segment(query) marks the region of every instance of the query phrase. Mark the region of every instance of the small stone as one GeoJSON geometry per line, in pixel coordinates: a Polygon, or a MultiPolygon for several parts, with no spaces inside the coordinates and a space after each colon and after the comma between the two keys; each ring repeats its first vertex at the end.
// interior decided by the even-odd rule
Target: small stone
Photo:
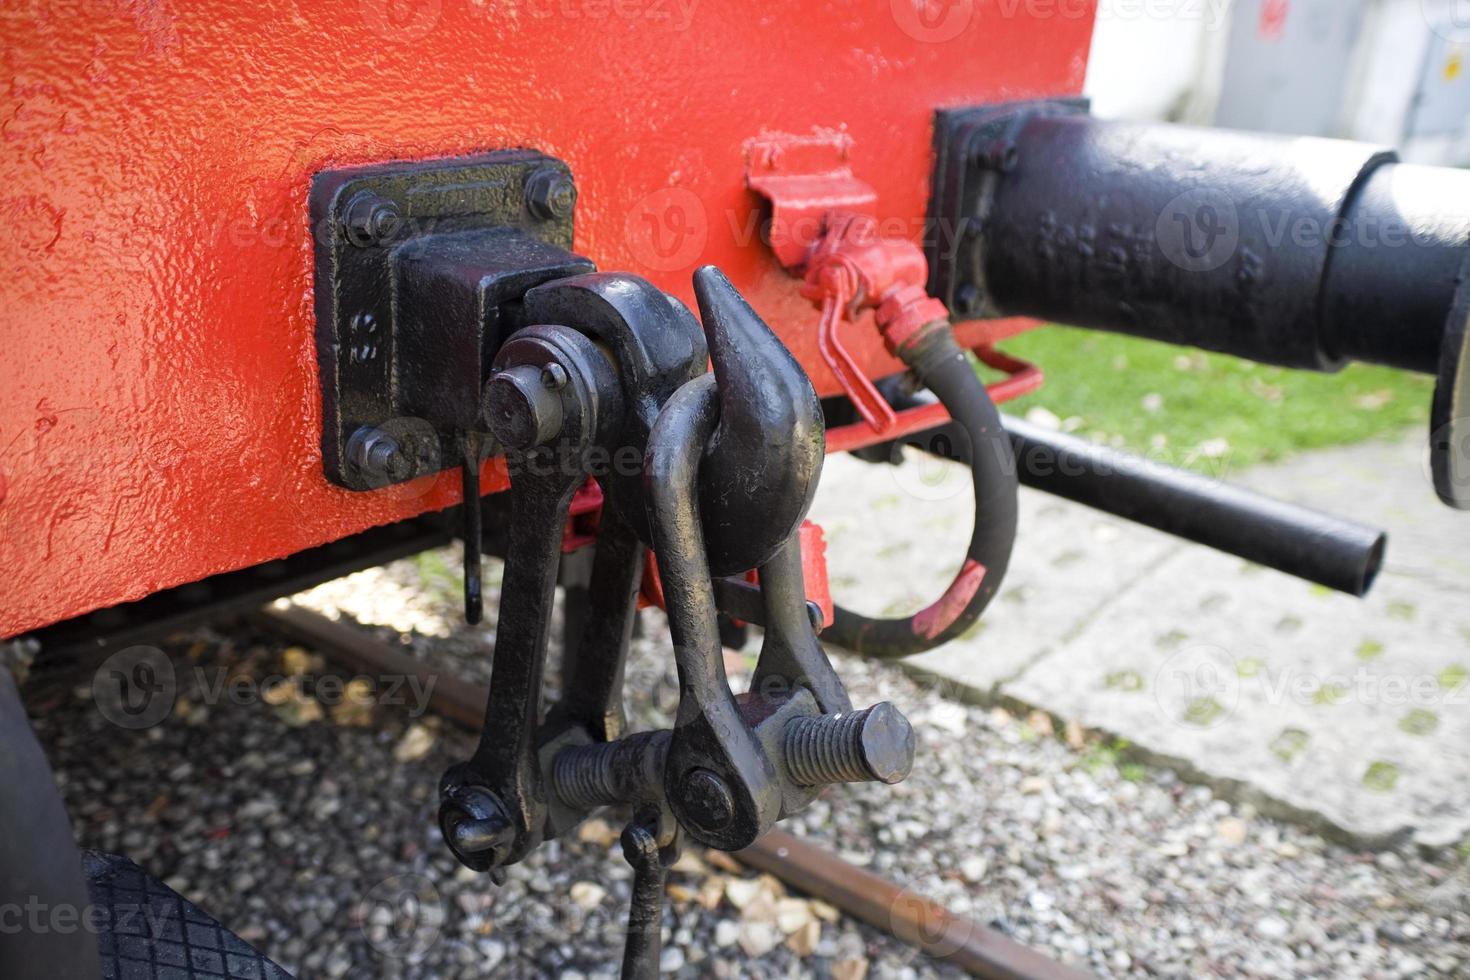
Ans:
{"type": "Polygon", "coordinates": [[[1227,817],[1218,823],[1216,829],[1217,836],[1224,842],[1231,845],[1239,845],[1245,842],[1248,835],[1248,826],[1245,821],[1235,817],[1227,817]]]}
{"type": "Polygon", "coordinates": [[[766,892],[762,891],[746,905],[742,912],[741,921],[765,924],[776,925],[778,918],[778,909],[777,900],[766,892]]]}
{"type": "Polygon", "coordinates": [[[333,705],[330,712],[332,721],[339,726],[348,727],[367,727],[372,725],[374,719],[372,686],[366,678],[355,678],[346,685],[341,701],[333,705]]]}
{"type": "Polygon", "coordinates": [[[601,904],[607,894],[606,889],[595,883],[588,881],[578,881],[570,887],[570,896],[573,902],[584,911],[589,911],[601,904]]]}
{"type": "Polygon", "coordinates": [[[1277,916],[1268,916],[1256,921],[1252,931],[1259,938],[1270,941],[1282,941],[1290,934],[1290,927],[1286,921],[1277,916]]]}
{"type": "Polygon", "coordinates": [[[831,969],[832,980],[865,980],[869,967],[869,960],[860,957],[841,960],[834,962],[831,969]]]}
{"type": "Polygon", "coordinates": [[[734,945],[738,941],[741,931],[740,922],[726,919],[717,923],[715,931],[715,945],[724,948],[734,945]]]}
{"type": "Polygon", "coordinates": [[[492,938],[487,938],[477,941],[476,946],[481,955],[480,967],[484,970],[491,970],[497,967],[504,959],[507,953],[507,946],[502,942],[492,938]]]}
{"type": "Polygon", "coordinates": [[[793,953],[800,957],[805,957],[811,955],[820,943],[822,927],[820,923],[814,918],[809,920],[801,927],[787,936],[786,945],[793,953]]]}
{"type": "Polygon", "coordinates": [[[586,821],[578,828],[577,839],[582,842],[607,847],[619,840],[621,834],[605,821],[599,818],[594,818],[586,821]]]}
{"type": "Polygon", "coordinates": [[[814,915],[823,922],[832,923],[836,923],[840,917],[840,913],[838,909],[826,902],[814,899],[810,901],[809,905],[814,915]]]}
{"type": "Polygon", "coordinates": [[[776,923],[783,933],[789,936],[802,929],[811,922],[815,921],[814,916],[807,901],[799,898],[784,898],[777,901],[776,906],[776,923]]]}
{"type": "Polygon", "coordinates": [[[280,681],[264,689],[261,694],[261,699],[265,704],[275,707],[288,703],[297,696],[298,690],[294,682],[288,681],[280,681]]]}
{"type": "Polygon", "coordinates": [[[761,884],[758,880],[731,878],[726,880],[724,887],[724,895],[733,907],[743,911],[763,890],[761,884]]]}
{"type": "Polygon", "coordinates": [[[676,972],[685,965],[685,953],[677,946],[667,946],[662,951],[659,961],[659,969],[662,974],[668,974],[676,972]]]}
{"type": "Polygon", "coordinates": [[[774,949],[782,940],[782,935],[773,923],[750,921],[742,921],[739,926],[738,943],[742,951],[749,957],[760,957],[774,949]]]}
{"type": "Polygon", "coordinates": [[[410,726],[394,748],[394,758],[400,762],[416,761],[425,757],[433,747],[436,738],[433,732],[424,725],[416,724],[410,726]]]}
{"type": "Polygon", "coordinates": [[[733,874],[740,874],[745,872],[745,867],[728,854],[721,851],[711,850],[704,853],[704,859],[706,863],[715,868],[733,874]]]}
{"type": "Polygon", "coordinates": [[[268,798],[257,798],[249,801],[236,811],[236,816],[242,821],[251,822],[259,820],[276,812],[279,806],[275,799],[268,798]]]}
{"type": "Polygon", "coordinates": [[[297,646],[291,646],[284,650],[281,656],[283,671],[290,676],[297,676],[322,669],[323,664],[322,658],[313,655],[303,647],[297,646]]]}
{"type": "Polygon", "coordinates": [[[701,882],[696,899],[701,908],[711,911],[718,907],[723,897],[725,878],[717,876],[713,876],[701,882]]]}
{"type": "Polygon", "coordinates": [[[1074,719],[1067,721],[1065,728],[1065,737],[1067,745],[1074,751],[1080,751],[1086,747],[1086,732],[1082,725],[1074,719]]]}
{"type": "Polygon", "coordinates": [[[987,873],[989,865],[987,860],[981,855],[972,855],[963,859],[960,864],[959,869],[962,876],[966,881],[973,884],[981,882],[987,873]]]}
{"type": "Polygon", "coordinates": [[[773,898],[780,898],[784,896],[786,892],[785,885],[776,877],[767,873],[763,873],[759,876],[758,880],[767,894],[773,898]]]}
{"type": "Polygon", "coordinates": [[[1395,974],[1397,977],[1408,978],[1421,976],[1425,973],[1426,963],[1411,955],[1401,960],[1395,974]]]}
{"type": "Polygon", "coordinates": [[[691,851],[683,851],[669,870],[686,874],[702,876],[708,874],[709,870],[705,863],[695,854],[691,851]]]}

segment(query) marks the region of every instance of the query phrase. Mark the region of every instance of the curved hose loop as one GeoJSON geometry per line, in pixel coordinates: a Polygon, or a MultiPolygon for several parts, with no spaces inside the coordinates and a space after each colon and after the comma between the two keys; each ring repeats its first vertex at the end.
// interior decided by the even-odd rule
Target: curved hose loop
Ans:
{"type": "Polygon", "coordinates": [[[927,328],[896,352],[949,411],[960,443],[954,447],[954,456],[971,466],[975,503],[974,527],[962,569],[939,599],[909,617],[875,619],[837,605],[833,624],[823,632],[822,640],[875,659],[897,659],[929,650],[958,637],[974,624],[996,594],[1007,569],[1015,539],[1018,514],[1018,476],[1012,448],[997,409],[946,322],[927,328]]]}

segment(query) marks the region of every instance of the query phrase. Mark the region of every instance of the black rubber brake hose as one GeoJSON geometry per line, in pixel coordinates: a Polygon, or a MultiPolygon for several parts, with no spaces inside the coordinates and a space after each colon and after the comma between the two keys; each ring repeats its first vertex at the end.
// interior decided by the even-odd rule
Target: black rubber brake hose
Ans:
{"type": "Polygon", "coordinates": [[[957,444],[952,456],[971,465],[974,493],[974,525],[964,564],[942,597],[909,617],[872,618],[837,605],[833,624],[822,633],[822,640],[876,659],[896,659],[926,651],[958,637],[973,625],[997,593],[1009,563],[1018,525],[1017,474],[1011,443],[989,394],[947,323],[935,324],[921,333],[896,353],[948,410],[957,444]]]}

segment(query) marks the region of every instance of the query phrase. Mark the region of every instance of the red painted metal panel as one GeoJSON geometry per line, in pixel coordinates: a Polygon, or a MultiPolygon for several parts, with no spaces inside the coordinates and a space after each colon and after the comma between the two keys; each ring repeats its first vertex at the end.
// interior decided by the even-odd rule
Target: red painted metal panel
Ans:
{"type": "MultiPolygon", "coordinates": [[[[1031,5],[980,0],[796,3],[785,0],[533,0],[520,6],[479,0],[358,0],[354,2],[169,0],[57,0],[0,7],[0,60],[7,86],[0,112],[0,232],[5,275],[0,291],[0,565],[6,577],[0,636],[288,553],[458,499],[453,475],[368,495],[336,490],[321,477],[306,194],[311,173],[329,166],[529,145],[568,160],[581,187],[576,247],[604,268],[636,271],[688,300],[690,271],[703,262],[719,263],[792,347],[825,393],[835,387],[816,355],[813,311],[757,237],[758,201],[743,185],[742,144],[763,132],[843,128],[852,136],[854,171],[879,191],[879,216],[917,234],[927,197],[931,111],[937,106],[1078,92],[1094,14],[1091,3],[1031,5]]],[[[852,340],[861,362],[873,372],[892,367],[874,334],[852,340]]]]}

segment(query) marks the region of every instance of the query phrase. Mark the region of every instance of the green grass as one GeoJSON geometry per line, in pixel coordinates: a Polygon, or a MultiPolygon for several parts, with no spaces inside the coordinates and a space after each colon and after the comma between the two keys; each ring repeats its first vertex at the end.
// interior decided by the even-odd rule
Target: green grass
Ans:
{"type": "Polygon", "coordinates": [[[1147,767],[1139,763],[1127,759],[1129,743],[1124,740],[1117,739],[1110,742],[1098,742],[1090,744],[1080,758],[1079,764],[1087,772],[1094,775],[1108,768],[1115,768],[1122,779],[1129,782],[1141,783],[1148,779],[1149,771],[1147,767]]]}
{"type": "Polygon", "coordinates": [[[1215,473],[1286,457],[1300,451],[1355,443],[1426,424],[1433,383],[1429,378],[1380,367],[1353,365],[1335,375],[1294,371],[1150,341],[1050,325],[1002,343],[1004,350],[1041,366],[1047,377],[1042,390],[1006,405],[1003,410],[1019,416],[1039,407],[1061,418],[1067,431],[1120,448],[1147,453],[1161,461],[1215,473]]]}

